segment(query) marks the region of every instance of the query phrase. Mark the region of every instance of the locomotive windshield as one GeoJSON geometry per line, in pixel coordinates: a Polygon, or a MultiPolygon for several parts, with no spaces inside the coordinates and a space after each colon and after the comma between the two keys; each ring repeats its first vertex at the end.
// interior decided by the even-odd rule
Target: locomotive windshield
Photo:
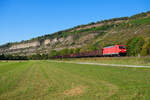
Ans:
{"type": "Polygon", "coordinates": [[[119,46],[120,49],[126,49],[126,47],[124,46],[119,46]]]}

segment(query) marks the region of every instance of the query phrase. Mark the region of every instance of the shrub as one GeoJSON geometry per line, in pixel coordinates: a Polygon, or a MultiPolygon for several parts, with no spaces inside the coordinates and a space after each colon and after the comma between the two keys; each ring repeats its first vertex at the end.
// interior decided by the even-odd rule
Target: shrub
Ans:
{"type": "Polygon", "coordinates": [[[91,51],[97,50],[99,48],[95,45],[92,45],[88,47],[88,50],[91,51]]]}
{"type": "Polygon", "coordinates": [[[73,51],[74,54],[78,54],[80,52],[80,48],[75,48],[73,51]]]}
{"type": "Polygon", "coordinates": [[[50,58],[54,56],[58,55],[58,54],[56,50],[51,50],[48,56],[50,58]]]}

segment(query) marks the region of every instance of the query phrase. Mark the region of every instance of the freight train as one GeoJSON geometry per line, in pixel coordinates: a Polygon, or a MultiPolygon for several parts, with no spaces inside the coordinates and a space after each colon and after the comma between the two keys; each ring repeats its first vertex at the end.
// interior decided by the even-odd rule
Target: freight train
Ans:
{"type": "Polygon", "coordinates": [[[126,45],[116,45],[112,46],[104,47],[103,49],[99,50],[92,51],[80,53],[67,55],[57,56],[52,57],[54,58],[76,58],[91,57],[105,57],[109,56],[107,57],[120,56],[126,56],[127,52],[126,47],[126,45]]]}

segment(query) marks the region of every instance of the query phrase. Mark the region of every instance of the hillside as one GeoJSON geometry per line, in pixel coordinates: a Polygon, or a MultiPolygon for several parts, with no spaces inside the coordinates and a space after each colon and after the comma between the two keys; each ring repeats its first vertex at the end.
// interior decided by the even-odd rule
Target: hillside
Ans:
{"type": "MultiPolygon", "coordinates": [[[[80,52],[88,51],[97,49],[101,48],[105,46],[117,44],[129,44],[133,38],[141,38],[145,39],[142,41],[147,41],[147,38],[150,37],[150,12],[145,12],[147,13],[141,13],[130,17],[114,18],[109,20],[99,21],[95,23],[89,23],[91,24],[77,26],[73,28],[61,31],[51,34],[39,37],[24,41],[13,43],[8,43],[0,46],[0,54],[6,54],[21,55],[25,55],[42,54],[47,54],[52,50],[60,51],[66,48],[72,49],[76,48],[80,48],[80,52]]],[[[145,44],[141,45],[142,46],[145,44]]]]}

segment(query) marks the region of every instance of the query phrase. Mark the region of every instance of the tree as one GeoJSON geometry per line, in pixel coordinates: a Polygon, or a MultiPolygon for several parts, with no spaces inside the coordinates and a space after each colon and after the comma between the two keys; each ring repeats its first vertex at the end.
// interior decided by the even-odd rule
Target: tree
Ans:
{"type": "Polygon", "coordinates": [[[142,48],[144,44],[144,42],[145,42],[143,38],[140,37],[138,40],[138,42],[136,44],[135,53],[136,55],[141,54],[142,48]]]}
{"type": "Polygon", "coordinates": [[[131,39],[127,42],[127,54],[130,56],[136,56],[141,53],[142,48],[144,44],[144,39],[141,37],[135,37],[131,39]]]}
{"type": "Polygon", "coordinates": [[[46,54],[42,54],[41,59],[45,60],[48,59],[48,55],[46,54]]]}
{"type": "Polygon", "coordinates": [[[141,53],[142,56],[150,55],[150,38],[148,38],[143,46],[141,53]]]}
{"type": "Polygon", "coordinates": [[[6,59],[4,54],[0,55],[0,60],[5,60],[6,59]]]}

